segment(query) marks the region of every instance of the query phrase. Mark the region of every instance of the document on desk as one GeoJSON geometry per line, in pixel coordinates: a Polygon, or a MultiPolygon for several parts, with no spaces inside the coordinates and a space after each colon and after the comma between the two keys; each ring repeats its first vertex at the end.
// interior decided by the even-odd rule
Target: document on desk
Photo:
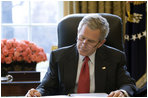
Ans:
{"type": "Polygon", "coordinates": [[[107,97],[109,95],[105,93],[85,93],[83,94],[71,94],[68,96],[77,97],[91,97],[89,98],[94,97],[107,97]]]}
{"type": "Polygon", "coordinates": [[[59,98],[72,97],[78,97],[76,98],[85,97],[89,98],[96,97],[107,97],[109,95],[105,93],[84,93],[82,94],[73,94],[63,95],[49,96],[43,96],[46,97],[55,98],[59,97],[57,98],[61,97],[59,98]]]}

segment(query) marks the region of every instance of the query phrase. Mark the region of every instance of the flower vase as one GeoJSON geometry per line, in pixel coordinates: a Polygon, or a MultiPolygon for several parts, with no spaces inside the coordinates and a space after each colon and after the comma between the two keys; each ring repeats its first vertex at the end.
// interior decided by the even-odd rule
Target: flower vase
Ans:
{"type": "Polygon", "coordinates": [[[38,63],[34,62],[30,63],[25,62],[21,61],[23,62],[13,62],[9,64],[3,63],[1,65],[1,76],[6,76],[9,70],[10,71],[35,71],[36,69],[36,64],[38,63]]]}

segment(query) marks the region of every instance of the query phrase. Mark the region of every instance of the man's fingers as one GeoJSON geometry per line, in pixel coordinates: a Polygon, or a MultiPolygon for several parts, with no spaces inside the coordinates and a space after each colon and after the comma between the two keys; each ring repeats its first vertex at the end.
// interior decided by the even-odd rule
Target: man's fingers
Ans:
{"type": "Polygon", "coordinates": [[[114,92],[112,92],[107,96],[109,97],[113,97],[114,96],[114,92]]]}
{"type": "Polygon", "coordinates": [[[30,97],[34,97],[34,90],[29,90],[28,95],[30,97]]]}
{"type": "Polygon", "coordinates": [[[124,94],[119,90],[115,91],[114,91],[109,94],[108,97],[124,97],[124,94]]]}
{"type": "Polygon", "coordinates": [[[26,97],[32,97],[30,94],[29,90],[25,96],[26,97]]]}
{"type": "Polygon", "coordinates": [[[119,91],[115,91],[114,94],[113,98],[114,97],[119,97],[120,93],[119,91]]]}
{"type": "Polygon", "coordinates": [[[41,95],[37,90],[35,93],[34,91],[34,95],[36,95],[38,97],[42,96],[41,95]]]}
{"type": "Polygon", "coordinates": [[[27,97],[33,97],[29,94],[27,94],[27,97]]]}
{"type": "Polygon", "coordinates": [[[34,95],[34,90],[32,89],[28,91],[30,92],[29,93],[31,96],[32,98],[34,95]]]}
{"type": "Polygon", "coordinates": [[[119,96],[120,97],[124,97],[124,94],[121,92],[119,96]]]}
{"type": "Polygon", "coordinates": [[[25,96],[28,97],[40,97],[41,95],[38,91],[33,88],[29,90],[25,96]]]}

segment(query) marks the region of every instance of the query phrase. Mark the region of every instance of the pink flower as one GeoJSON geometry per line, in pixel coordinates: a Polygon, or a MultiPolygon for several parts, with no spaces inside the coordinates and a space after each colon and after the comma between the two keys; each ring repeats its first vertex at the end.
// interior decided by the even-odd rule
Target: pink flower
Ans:
{"type": "Polygon", "coordinates": [[[12,61],[14,61],[18,60],[17,59],[16,55],[15,57],[14,55],[12,59],[14,60],[12,61]]]}
{"type": "Polygon", "coordinates": [[[44,52],[43,48],[39,48],[41,47],[37,48],[41,51],[39,52],[44,52]]]}
{"type": "Polygon", "coordinates": [[[9,39],[9,43],[11,43],[13,48],[14,46],[15,48],[16,39],[15,38],[10,40],[9,39]]]}
{"type": "Polygon", "coordinates": [[[22,41],[20,43],[20,48],[21,46],[22,50],[24,50],[29,46],[27,44],[22,41]]]}
{"type": "Polygon", "coordinates": [[[44,60],[46,60],[47,59],[45,53],[41,52],[40,51],[39,56],[40,58],[44,60]]]}
{"type": "Polygon", "coordinates": [[[5,60],[6,64],[10,64],[12,61],[11,57],[5,57],[5,60]]]}
{"type": "Polygon", "coordinates": [[[3,42],[5,45],[7,43],[7,39],[2,39],[1,42],[3,42]]]}
{"type": "Polygon", "coordinates": [[[32,56],[31,54],[31,59],[34,63],[36,61],[37,55],[33,54],[32,56]]]}
{"type": "Polygon", "coordinates": [[[40,52],[37,54],[36,61],[37,62],[39,62],[43,60],[46,60],[46,57],[44,53],[40,52]]]}
{"type": "Polygon", "coordinates": [[[8,54],[8,58],[9,56],[12,60],[13,58],[13,54],[8,54]]]}
{"type": "Polygon", "coordinates": [[[3,41],[1,41],[1,47],[2,49],[5,45],[3,41]]]}
{"type": "Polygon", "coordinates": [[[7,49],[10,49],[12,47],[13,43],[12,42],[8,40],[6,44],[7,49]]]}
{"type": "Polygon", "coordinates": [[[13,49],[15,48],[12,48],[8,50],[9,55],[10,54],[13,54],[15,50],[13,49]]]}
{"type": "Polygon", "coordinates": [[[1,41],[1,63],[4,63],[9,64],[15,61],[24,61],[29,63],[34,62],[39,62],[47,60],[46,54],[44,52],[43,48],[39,47],[35,44],[31,42],[24,40],[20,41],[16,41],[16,39],[6,40],[8,39],[4,39],[2,40],[1,41]]]}
{"type": "Polygon", "coordinates": [[[18,61],[22,61],[22,57],[17,57],[16,60],[18,61]]]}
{"type": "Polygon", "coordinates": [[[16,49],[17,52],[22,52],[23,50],[23,48],[19,46],[17,46],[16,49]]]}
{"type": "Polygon", "coordinates": [[[15,40],[14,39],[13,46],[15,49],[18,45],[19,47],[19,42],[15,40]]]}
{"type": "Polygon", "coordinates": [[[28,45],[30,42],[26,40],[21,40],[28,45]]]}
{"type": "Polygon", "coordinates": [[[7,48],[5,46],[3,49],[2,47],[1,53],[5,56],[7,56],[9,52],[7,48]]]}
{"type": "Polygon", "coordinates": [[[28,55],[27,51],[24,51],[21,53],[23,57],[26,57],[28,55]]]}
{"type": "Polygon", "coordinates": [[[14,57],[19,57],[20,56],[20,52],[16,51],[14,53],[14,57]]]}
{"type": "Polygon", "coordinates": [[[25,50],[28,54],[32,54],[32,52],[30,48],[26,48],[26,50],[25,50]]]}
{"type": "Polygon", "coordinates": [[[31,50],[35,52],[36,50],[37,52],[37,48],[38,48],[34,43],[30,43],[30,46],[31,50]]]}

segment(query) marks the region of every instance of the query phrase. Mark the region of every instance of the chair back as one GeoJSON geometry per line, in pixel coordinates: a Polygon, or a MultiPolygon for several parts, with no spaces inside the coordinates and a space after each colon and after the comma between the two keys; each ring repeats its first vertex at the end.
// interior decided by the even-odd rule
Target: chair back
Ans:
{"type": "MultiPolygon", "coordinates": [[[[79,23],[84,16],[88,14],[72,14],[67,16],[66,16],[59,22],[58,27],[58,48],[74,44],[75,42],[76,44],[77,36],[77,28],[79,24],[79,23]]],[[[104,13],[99,13],[102,17],[106,18],[109,23],[110,30],[107,38],[105,44],[118,49],[122,51],[124,50],[123,44],[123,40],[122,36],[123,36],[122,26],[122,22],[120,17],[116,15],[104,13]]]]}

